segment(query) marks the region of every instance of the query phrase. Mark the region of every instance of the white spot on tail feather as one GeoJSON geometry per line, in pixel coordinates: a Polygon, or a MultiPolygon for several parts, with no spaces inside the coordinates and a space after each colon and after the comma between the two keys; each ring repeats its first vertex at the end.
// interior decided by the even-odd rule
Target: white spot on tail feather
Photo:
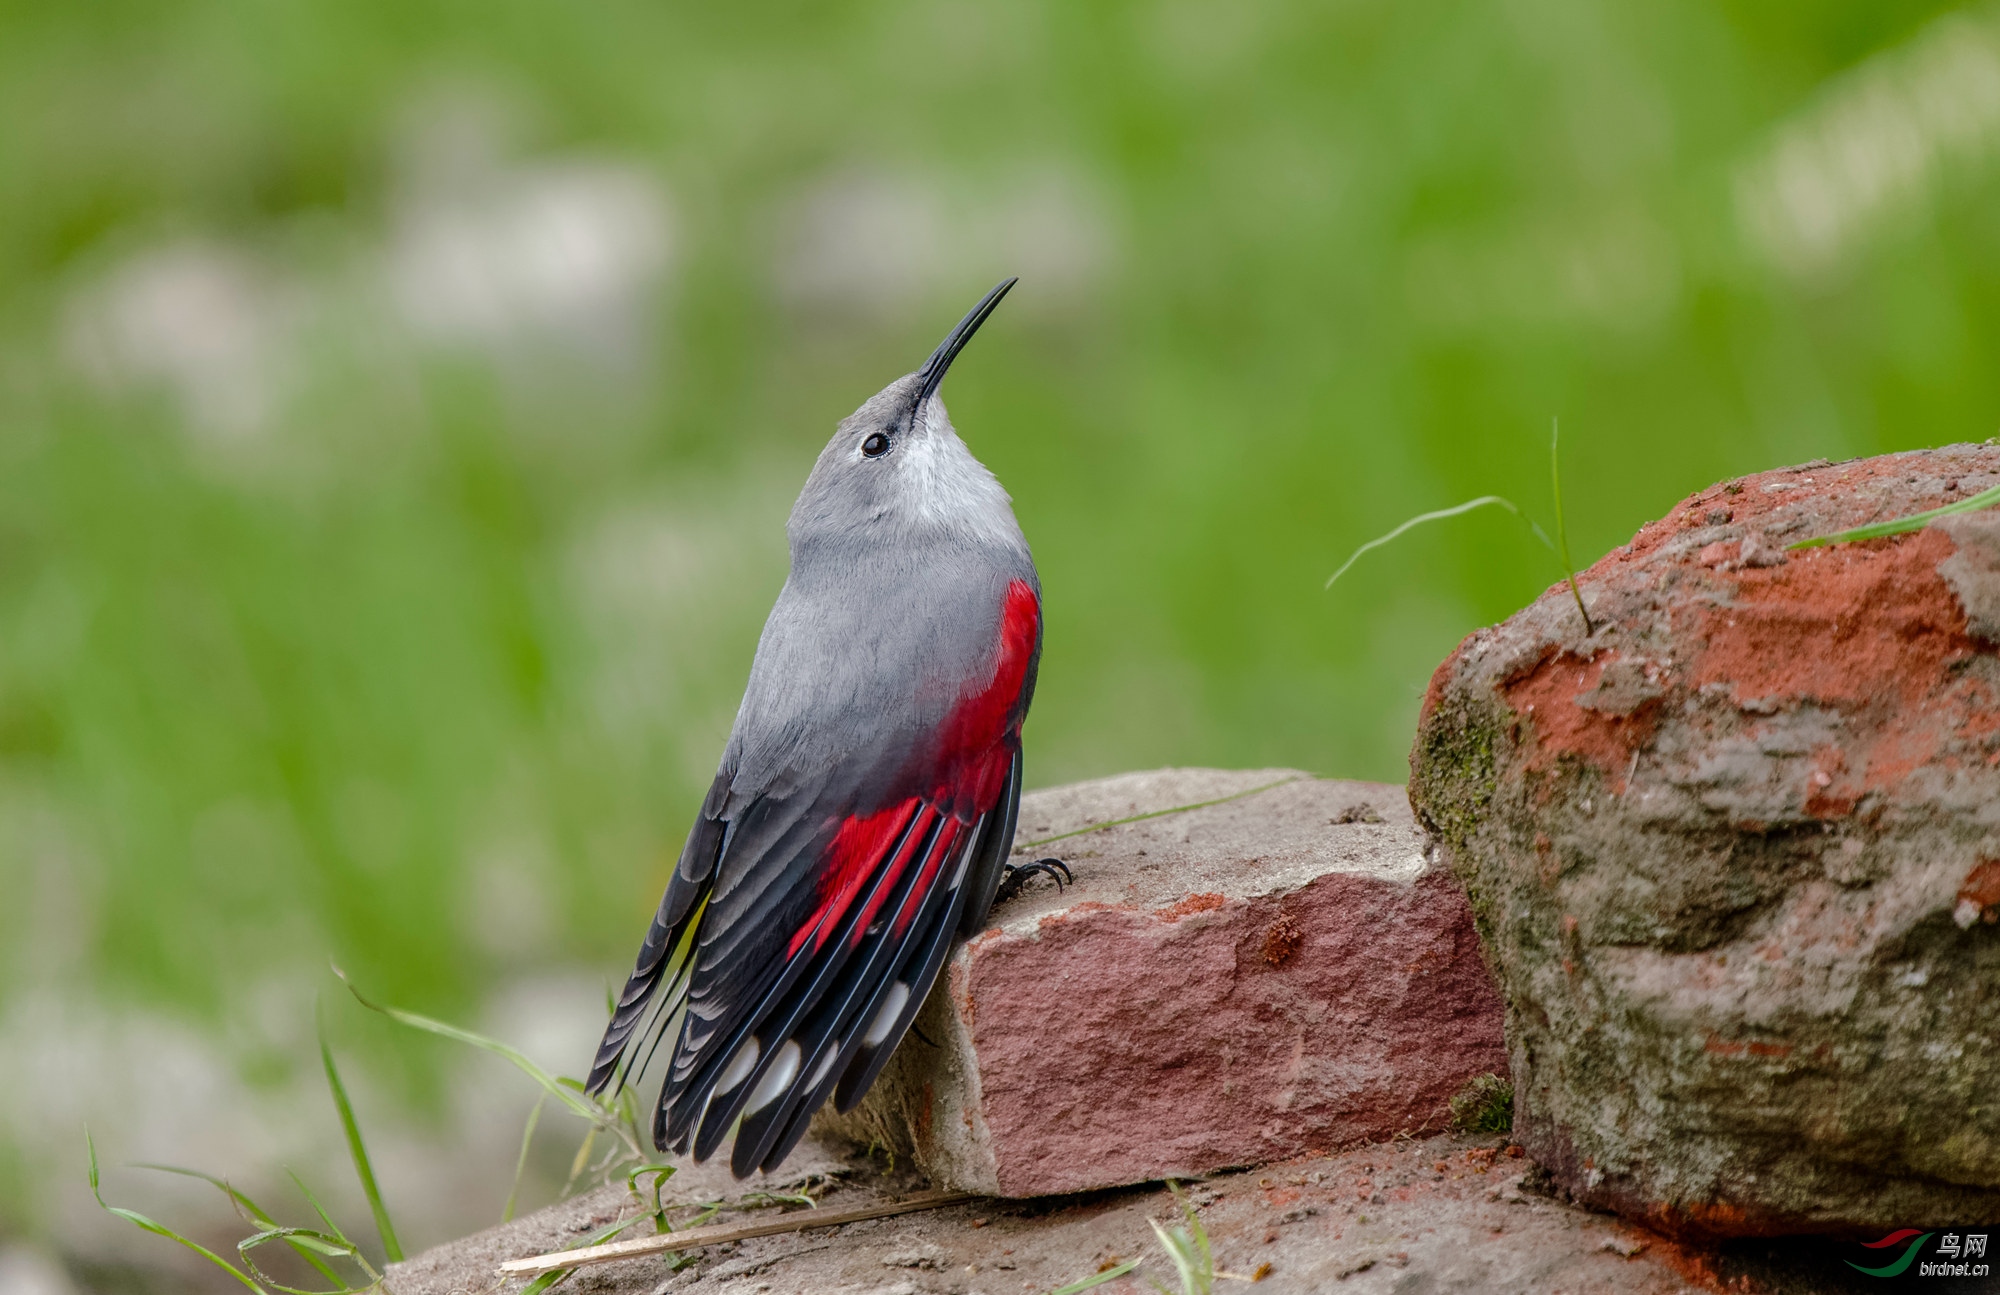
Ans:
{"type": "Polygon", "coordinates": [[[745,1114],[762,1109],[784,1093],[798,1074],[802,1061],[802,1050],[796,1040],[788,1040],[776,1055],[774,1060],[746,1103],[745,1114]]]}
{"type": "Polygon", "coordinates": [[[975,824],[965,847],[960,852],[955,871],[947,889],[954,891],[960,886],[965,876],[977,844],[977,828],[986,821],[982,818],[979,824],[975,824]]]}
{"type": "Polygon", "coordinates": [[[910,990],[908,984],[899,981],[892,985],[875,1019],[864,1038],[864,1044],[872,1048],[880,1045],[888,1036],[897,1018],[908,1001],[910,990]]]}
{"type": "Polygon", "coordinates": [[[747,1039],[734,1056],[717,1082],[713,1091],[717,1093],[730,1092],[746,1080],[755,1067],[760,1055],[760,1044],[754,1036],[747,1039]]]}
{"type": "Polygon", "coordinates": [[[839,1040],[834,1040],[826,1046],[825,1054],[816,1068],[806,1087],[815,1090],[823,1081],[838,1057],[840,1046],[839,1040]]]}

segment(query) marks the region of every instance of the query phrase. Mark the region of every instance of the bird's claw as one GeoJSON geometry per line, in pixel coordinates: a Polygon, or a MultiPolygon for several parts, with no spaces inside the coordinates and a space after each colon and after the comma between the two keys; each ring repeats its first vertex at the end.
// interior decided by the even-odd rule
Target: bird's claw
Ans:
{"type": "Polygon", "coordinates": [[[1018,896],[1029,879],[1036,875],[1046,875],[1056,883],[1059,892],[1074,880],[1071,870],[1061,859],[1045,858],[1031,863],[1005,865],[1004,875],[995,896],[995,903],[1004,903],[1018,896]]]}

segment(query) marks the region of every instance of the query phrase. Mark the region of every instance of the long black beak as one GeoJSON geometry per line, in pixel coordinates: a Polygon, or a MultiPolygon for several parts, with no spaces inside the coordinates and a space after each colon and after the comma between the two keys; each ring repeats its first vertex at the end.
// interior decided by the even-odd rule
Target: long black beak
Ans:
{"type": "Polygon", "coordinates": [[[921,409],[936,391],[954,359],[1018,280],[1017,276],[1010,276],[995,287],[956,325],[929,358],[918,374],[920,381],[914,407],[921,409]]]}

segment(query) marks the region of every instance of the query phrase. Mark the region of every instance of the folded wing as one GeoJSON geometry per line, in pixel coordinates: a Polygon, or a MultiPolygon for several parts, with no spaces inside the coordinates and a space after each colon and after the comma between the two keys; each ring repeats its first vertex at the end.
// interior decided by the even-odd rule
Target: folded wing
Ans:
{"type": "Polygon", "coordinates": [[[661,1149],[707,1158],[735,1128],[731,1165],[737,1175],[778,1165],[802,1137],[811,1116],[831,1095],[843,1111],[857,1105],[927,998],[956,935],[982,925],[1011,843],[1021,784],[1020,724],[1032,687],[1039,646],[1039,607],[1025,583],[1009,589],[992,679],[953,707],[940,729],[881,786],[870,787],[849,768],[824,769],[733,805],[728,771],[718,778],[675,871],[599,1050],[589,1086],[595,1092],[646,1068],[638,1049],[674,1039],[656,1110],[653,1139],[661,1149]]]}

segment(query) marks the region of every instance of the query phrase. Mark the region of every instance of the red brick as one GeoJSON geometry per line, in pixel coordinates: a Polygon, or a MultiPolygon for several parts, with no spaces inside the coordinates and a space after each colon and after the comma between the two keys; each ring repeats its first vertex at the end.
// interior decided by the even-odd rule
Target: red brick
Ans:
{"type": "Polygon", "coordinates": [[[1077,1191],[1252,1164],[1447,1123],[1446,1101],[1472,1075],[1505,1071],[1501,1003],[1482,963],[1469,911],[1459,886],[1429,858],[1400,786],[1315,779],[1289,771],[1161,770],[1035,793],[1025,797],[1017,842],[1029,843],[1088,825],[1282,783],[1242,798],[1021,849],[1017,861],[1058,854],[1073,866],[1078,882],[1060,896],[1044,881],[994,914],[994,926],[960,950],[924,1012],[911,1035],[862,1108],[834,1130],[903,1147],[941,1184],[1012,1197],[1077,1191]]]}

